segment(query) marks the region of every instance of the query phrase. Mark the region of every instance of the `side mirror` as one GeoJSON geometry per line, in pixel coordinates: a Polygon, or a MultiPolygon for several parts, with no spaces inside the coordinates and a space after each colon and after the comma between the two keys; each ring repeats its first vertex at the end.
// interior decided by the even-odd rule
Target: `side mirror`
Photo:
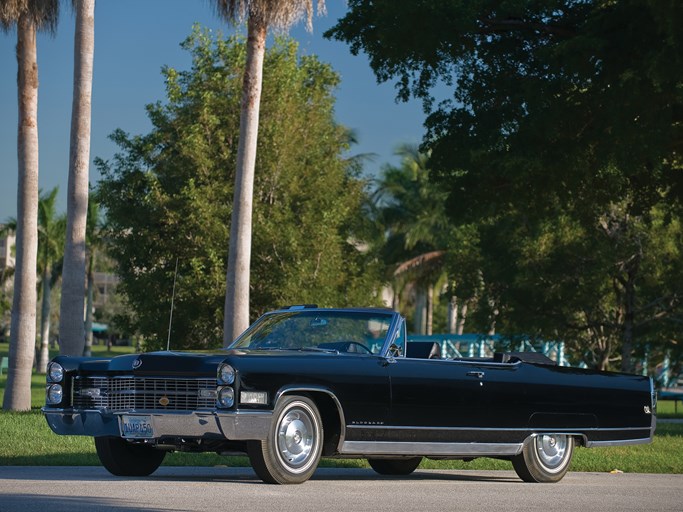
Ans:
{"type": "Polygon", "coordinates": [[[400,357],[402,354],[401,347],[393,343],[392,343],[389,348],[388,355],[391,357],[400,357]]]}

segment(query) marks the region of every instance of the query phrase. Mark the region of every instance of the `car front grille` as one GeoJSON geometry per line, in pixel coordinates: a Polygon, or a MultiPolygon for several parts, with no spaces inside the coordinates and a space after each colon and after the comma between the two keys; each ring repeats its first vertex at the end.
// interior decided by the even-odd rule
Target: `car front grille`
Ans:
{"type": "Polygon", "coordinates": [[[217,379],[177,379],[134,377],[78,377],[74,378],[73,399],[73,407],[79,409],[104,409],[110,411],[191,411],[201,409],[211,409],[215,407],[217,379]]]}

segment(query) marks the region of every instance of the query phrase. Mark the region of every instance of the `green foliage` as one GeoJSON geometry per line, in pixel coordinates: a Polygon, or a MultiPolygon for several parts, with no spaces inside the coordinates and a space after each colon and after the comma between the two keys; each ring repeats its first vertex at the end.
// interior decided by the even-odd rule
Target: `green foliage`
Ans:
{"type": "MultiPolygon", "coordinates": [[[[430,178],[429,155],[419,152],[417,147],[402,144],[395,153],[402,158],[400,166],[385,166],[378,181],[370,214],[375,226],[375,233],[370,239],[374,248],[387,269],[387,279],[391,284],[395,295],[394,304],[408,319],[410,331],[419,333],[434,332],[434,325],[427,325],[427,311],[432,311],[437,301],[432,289],[434,284],[447,278],[445,249],[451,247],[450,241],[455,239],[457,234],[445,211],[446,193],[430,178]],[[414,314],[414,322],[410,317],[414,314]]],[[[446,329],[444,323],[437,320],[440,330],[446,329]]],[[[436,318],[445,319],[445,314],[436,318]]]]}
{"type": "MultiPolygon", "coordinates": [[[[188,72],[164,68],[168,101],[147,106],[153,129],[148,135],[130,137],[119,129],[111,136],[121,149],[112,162],[98,162],[104,177],[98,188],[98,199],[107,212],[109,252],[116,261],[120,285],[136,315],[128,315],[129,328],[148,337],[148,347],[158,347],[166,337],[175,263],[179,259],[172,337],[174,348],[220,344],[225,286],[225,274],[245,51],[244,41],[236,37],[225,40],[196,28],[182,46],[192,54],[192,67],[188,72]]],[[[330,67],[314,57],[299,57],[294,41],[279,38],[265,57],[258,154],[255,180],[251,278],[252,316],[288,303],[312,302],[329,306],[373,304],[377,281],[365,257],[349,242],[361,227],[359,219],[366,187],[340,155],[348,147],[346,130],[334,122],[334,91],[339,79],[330,67]]]]}
{"type": "Polygon", "coordinates": [[[50,192],[40,194],[38,206],[38,256],[37,261],[38,269],[38,273],[42,275],[47,271],[50,277],[50,285],[54,284],[61,273],[61,260],[63,256],[64,242],[66,230],[66,217],[64,214],[58,215],[56,212],[56,202],[58,191],[58,187],[54,187],[50,192]]]}
{"type": "Polygon", "coordinates": [[[348,13],[325,35],[350,43],[352,52],[365,51],[379,80],[396,80],[400,98],[407,99],[411,94],[424,99],[430,112],[427,142],[441,171],[485,166],[487,173],[477,172],[470,180],[458,181],[458,187],[469,185],[468,192],[496,207],[496,198],[528,197],[528,184],[575,195],[578,187],[586,204],[596,207],[639,187],[641,196],[657,195],[663,184],[679,187],[682,183],[680,161],[683,91],[679,70],[683,64],[683,41],[677,28],[683,18],[683,6],[680,2],[643,0],[570,2],[554,0],[473,0],[413,2],[350,0],[348,13]],[[453,97],[434,108],[433,89],[438,83],[453,87],[453,97]],[[525,179],[519,179],[520,164],[525,164],[525,179]]]}
{"type": "Polygon", "coordinates": [[[617,2],[588,1],[584,2],[508,0],[410,2],[350,0],[348,13],[327,35],[350,43],[352,52],[366,51],[379,80],[396,80],[400,98],[407,99],[411,94],[425,100],[430,113],[425,143],[433,152],[433,167],[444,175],[454,194],[451,206],[456,214],[468,213],[470,203],[493,214],[505,210],[507,203],[525,204],[532,213],[561,204],[574,204],[599,215],[609,203],[627,198],[642,212],[658,201],[662,192],[679,199],[683,182],[680,156],[683,103],[683,85],[679,71],[683,65],[683,41],[677,28],[683,18],[683,4],[675,1],[628,0],[617,2]],[[453,97],[434,108],[433,87],[444,83],[453,87],[453,97]],[[458,201],[464,194],[470,202],[458,201]]]}
{"type": "Polygon", "coordinates": [[[473,226],[484,295],[498,314],[498,330],[566,340],[576,349],[577,357],[604,368],[621,358],[621,369],[632,370],[631,357],[649,350],[659,353],[678,348],[679,335],[672,330],[680,320],[683,275],[678,260],[683,172],[680,156],[683,114],[683,41],[677,28],[683,18],[683,3],[643,0],[571,2],[548,0],[398,2],[351,0],[349,13],[326,35],[348,42],[353,53],[365,51],[379,80],[395,80],[402,100],[412,95],[424,100],[428,115],[423,149],[431,151],[432,174],[448,194],[447,210],[455,225],[473,226]],[[436,104],[434,96],[446,88],[453,90],[451,98],[436,104]]]}

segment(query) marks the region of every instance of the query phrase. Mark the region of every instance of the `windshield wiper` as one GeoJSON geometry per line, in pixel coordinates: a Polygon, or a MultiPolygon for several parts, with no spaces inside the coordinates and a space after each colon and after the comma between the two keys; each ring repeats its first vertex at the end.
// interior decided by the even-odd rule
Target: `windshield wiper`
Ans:
{"type": "Polygon", "coordinates": [[[315,352],[332,353],[339,354],[339,350],[331,348],[311,347],[301,347],[295,350],[297,350],[303,352],[315,352]]]}

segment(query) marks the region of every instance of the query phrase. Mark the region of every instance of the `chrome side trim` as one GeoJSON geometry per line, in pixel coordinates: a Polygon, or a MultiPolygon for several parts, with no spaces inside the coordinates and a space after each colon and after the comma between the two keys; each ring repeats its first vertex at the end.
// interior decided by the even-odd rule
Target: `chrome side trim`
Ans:
{"type": "MultiPolygon", "coordinates": [[[[375,429],[387,431],[388,430],[405,430],[418,431],[422,430],[437,431],[479,431],[502,432],[508,432],[553,433],[561,433],[567,435],[583,435],[578,433],[576,427],[564,430],[557,427],[543,427],[503,428],[479,427],[446,427],[412,426],[397,426],[375,425],[356,425],[352,424],[347,426],[348,429],[375,429]]],[[[647,425],[640,427],[604,428],[580,428],[579,432],[599,432],[622,431],[632,431],[645,430],[649,428],[647,425]]]]}
{"type": "Polygon", "coordinates": [[[652,438],[645,438],[641,439],[624,440],[602,441],[586,441],[586,448],[597,447],[622,446],[630,445],[647,444],[652,443],[652,438]]]}
{"type": "Polygon", "coordinates": [[[514,456],[522,452],[523,443],[425,443],[403,442],[382,442],[344,441],[339,454],[364,456],[371,455],[396,455],[469,457],[482,456],[514,456]]]}

